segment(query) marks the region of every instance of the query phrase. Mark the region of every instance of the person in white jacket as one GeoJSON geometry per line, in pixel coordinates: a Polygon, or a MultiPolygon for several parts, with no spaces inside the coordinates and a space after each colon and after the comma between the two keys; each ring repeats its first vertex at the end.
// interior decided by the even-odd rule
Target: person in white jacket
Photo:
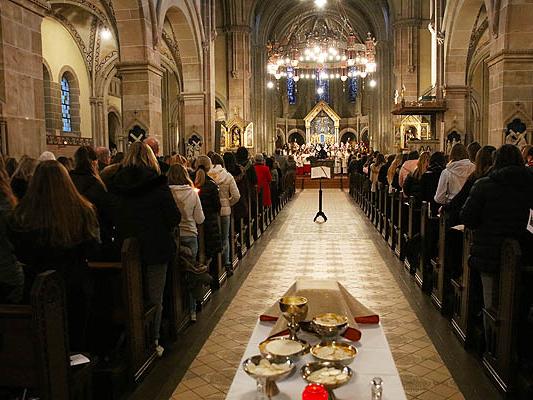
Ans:
{"type": "Polygon", "coordinates": [[[466,147],[462,143],[457,143],[452,148],[450,155],[450,161],[441,175],[439,181],[437,190],[434,199],[436,203],[443,205],[448,204],[460,191],[464,185],[468,177],[472,174],[475,169],[475,165],[469,160],[469,155],[466,147]]]}
{"type": "Polygon", "coordinates": [[[205,218],[198,193],[195,189],[187,171],[185,167],[179,164],[176,164],[171,166],[167,174],[171,192],[181,214],[181,221],[179,225],[180,231],[180,244],[191,249],[192,257],[194,261],[198,253],[198,233],[197,226],[203,223],[205,218]]]}
{"type": "Polygon", "coordinates": [[[232,264],[230,257],[230,245],[229,238],[230,234],[231,208],[234,205],[240,200],[240,194],[235,179],[224,167],[224,160],[219,154],[215,153],[211,157],[213,167],[209,170],[208,174],[219,186],[219,194],[221,205],[221,209],[220,213],[221,219],[221,231],[223,250],[222,252],[224,265],[229,274],[233,273],[232,264]]]}

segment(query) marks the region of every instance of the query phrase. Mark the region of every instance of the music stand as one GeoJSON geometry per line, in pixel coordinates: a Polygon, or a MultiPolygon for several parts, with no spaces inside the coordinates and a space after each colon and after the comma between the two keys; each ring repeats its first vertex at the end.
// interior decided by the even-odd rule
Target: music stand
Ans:
{"type": "Polygon", "coordinates": [[[327,222],[327,217],[323,211],[323,198],[322,183],[322,179],[331,179],[331,169],[328,167],[318,166],[320,167],[313,167],[311,171],[311,179],[320,179],[319,194],[319,210],[314,218],[313,222],[317,222],[318,218],[322,218],[324,223],[327,222]]]}

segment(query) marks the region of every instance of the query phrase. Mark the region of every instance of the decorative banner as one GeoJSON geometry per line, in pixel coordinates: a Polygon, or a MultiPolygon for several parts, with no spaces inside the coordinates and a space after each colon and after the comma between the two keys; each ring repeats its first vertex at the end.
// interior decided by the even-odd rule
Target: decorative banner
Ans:
{"type": "MultiPolygon", "coordinates": [[[[359,87],[358,77],[354,75],[351,76],[349,83],[349,101],[353,103],[355,103],[357,99],[359,87]]],[[[352,71],[352,75],[355,71],[355,68],[352,68],[351,73],[352,71]]]]}
{"type": "Polygon", "coordinates": [[[316,85],[315,85],[317,97],[316,96],[317,102],[324,101],[329,104],[329,80],[327,79],[323,79],[321,75],[324,74],[324,76],[328,74],[326,70],[317,70],[316,77],[316,85]]]}
{"type": "Polygon", "coordinates": [[[245,130],[244,139],[244,146],[248,148],[253,148],[254,146],[254,129],[253,122],[250,122],[246,128],[245,130]]]}
{"type": "Polygon", "coordinates": [[[292,67],[288,67],[290,68],[287,68],[287,90],[288,100],[290,105],[295,105],[297,100],[296,95],[296,83],[294,79],[294,70],[292,67]]]}

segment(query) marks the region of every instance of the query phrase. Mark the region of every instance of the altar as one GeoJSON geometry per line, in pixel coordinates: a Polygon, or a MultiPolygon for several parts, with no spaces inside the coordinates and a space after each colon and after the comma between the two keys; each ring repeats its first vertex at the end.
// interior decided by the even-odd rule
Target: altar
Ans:
{"type": "Polygon", "coordinates": [[[306,130],[306,143],[317,144],[324,144],[333,145],[339,143],[340,116],[324,101],[319,101],[304,119],[306,130]]]}

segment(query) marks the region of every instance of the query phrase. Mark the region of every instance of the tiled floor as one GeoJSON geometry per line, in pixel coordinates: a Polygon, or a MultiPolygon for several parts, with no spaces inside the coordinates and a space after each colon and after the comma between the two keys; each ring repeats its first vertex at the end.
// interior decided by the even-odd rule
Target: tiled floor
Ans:
{"type": "Polygon", "coordinates": [[[171,400],[224,399],[255,324],[257,316],[286,290],[296,278],[303,277],[338,279],[364,303],[379,313],[407,394],[408,399],[426,399],[430,400],[451,399],[456,400],[464,398],[386,265],[383,257],[379,254],[368,226],[345,194],[337,190],[325,190],[325,211],[329,219],[326,224],[314,224],[312,221],[317,209],[317,191],[309,190],[301,193],[282,213],[287,213],[277,235],[271,238],[259,260],[182,380],[173,393],[171,400]]]}

